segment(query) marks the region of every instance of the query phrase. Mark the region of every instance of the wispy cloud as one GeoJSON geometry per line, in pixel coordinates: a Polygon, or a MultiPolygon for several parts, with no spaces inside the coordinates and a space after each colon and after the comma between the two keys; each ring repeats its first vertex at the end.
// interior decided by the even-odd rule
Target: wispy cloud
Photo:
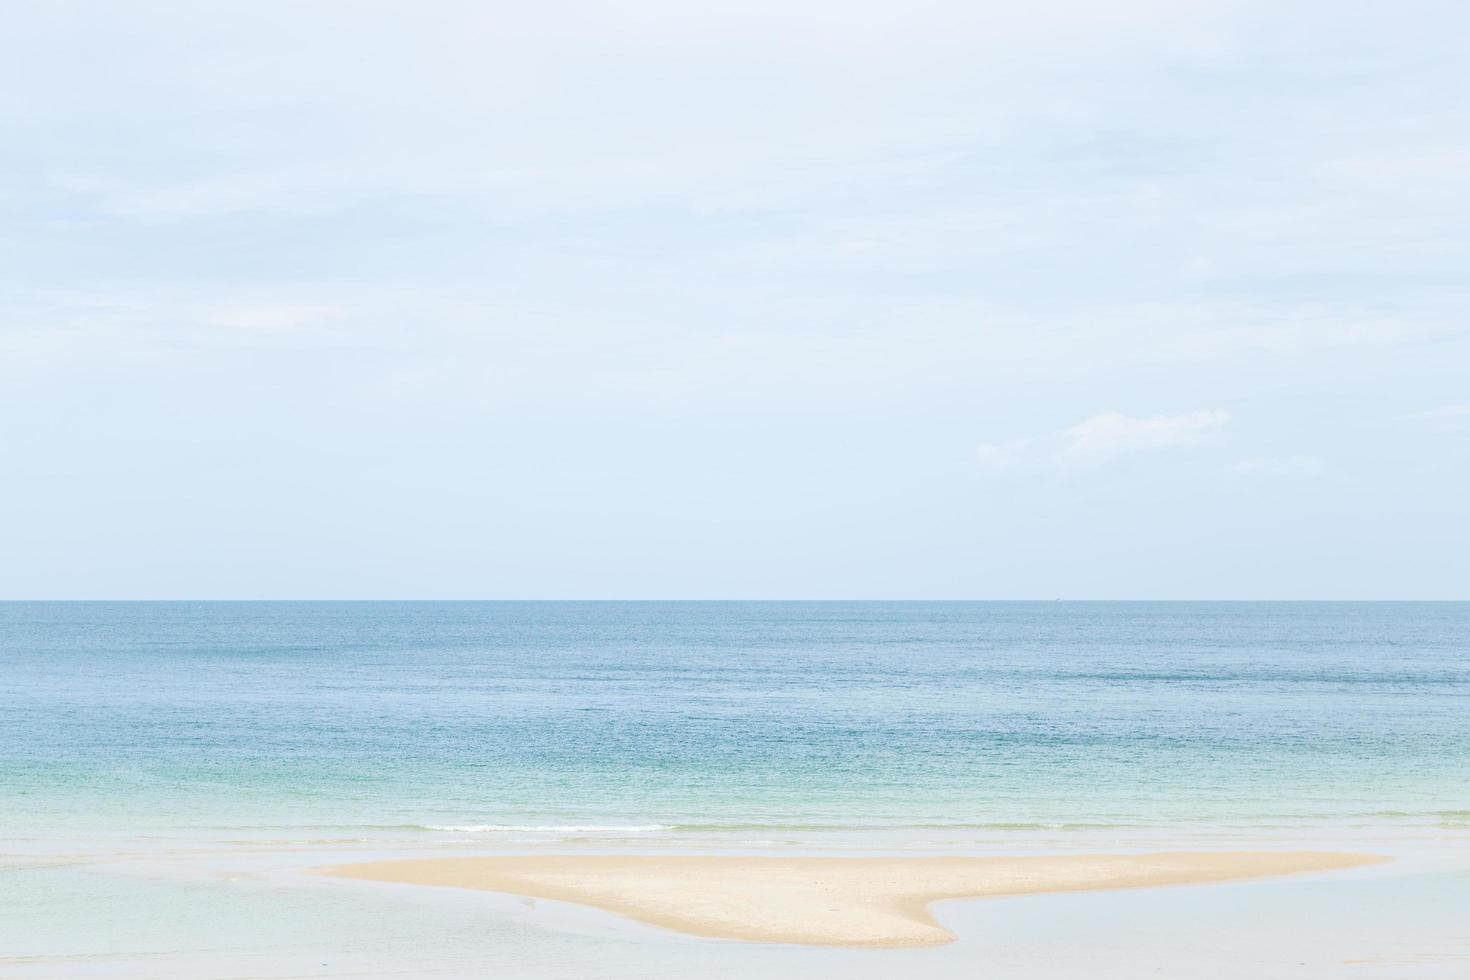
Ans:
{"type": "Polygon", "coordinates": [[[1225,411],[1212,410],[1169,416],[1134,417],[1115,411],[1094,415],[1061,432],[994,443],[983,443],[977,449],[977,458],[986,467],[996,469],[1038,464],[1069,468],[1104,465],[1132,455],[1198,446],[1210,440],[1230,421],[1225,411]]]}
{"type": "Polygon", "coordinates": [[[1411,414],[1407,418],[1441,429],[1459,428],[1465,426],[1470,426],[1470,402],[1443,406],[1430,410],[1411,414]]]}
{"type": "Polygon", "coordinates": [[[1268,478],[1306,478],[1320,475],[1325,470],[1325,461],[1319,457],[1306,455],[1293,455],[1293,456],[1249,458],[1236,462],[1231,469],[1236,473],[1246,476],[1268,478]]]}
{"type": "Polygon", "coordinates": [[[1069,462],[1105,462],[1128,454],[1198,445],[1230,421],[1228,413],[1221,411],[1201,411],[1183,415],[1134,418],[1113,411],[1086,419],[1066,432],[1067,443],[1062,455],[1069,462]]]}
{"type": "Polygon", "coordinates": [[[341,307],[328,304],[298,303],[261,303],[259,304],[235,305],[214,309],[207,314],[206,322],[212,326],[246,330],[279,331],[300,329],[324,321],[340,317],[345,311],[341,307]]]}

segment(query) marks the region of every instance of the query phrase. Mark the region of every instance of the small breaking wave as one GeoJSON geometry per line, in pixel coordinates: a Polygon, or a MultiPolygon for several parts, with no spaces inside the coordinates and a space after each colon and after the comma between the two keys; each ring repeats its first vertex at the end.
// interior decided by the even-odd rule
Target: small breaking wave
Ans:
{"type": "Polygon", "coordinates": [[[422,825],[422,829],[445,832],[470,833],[628,833],[645,833],[670,830],[674,829],[673,825],[653,824],[631,825],[516,825],[494,824],[467,824],[463,825],[422,825]]]}

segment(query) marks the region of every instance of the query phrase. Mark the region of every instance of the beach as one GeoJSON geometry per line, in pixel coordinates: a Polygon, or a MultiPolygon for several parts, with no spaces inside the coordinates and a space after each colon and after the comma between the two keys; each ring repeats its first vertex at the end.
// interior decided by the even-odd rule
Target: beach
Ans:
{"type": "Polygon", "coordinates": [[[583,904],[674,931],[711,938],[756,942],[849,947],[908,947],[944,944],[956,938],[931,917],[928,906],[942,900],[1201,884],[1363,867],[1385,860],[1371,855],[1298,852],[1221,852],[1002,858],[586,856],[506,857],[412,860],[346,865],[323,873],[350,879],[485,890],[583,904]]]}
{"type": "Polygon", "coordinates": [[[921,842],[898,854],[895,839],[839,849],[753,847],[728,836],[722,848],[658,831],[616,841],[609,832],[538,832],[476,845],[473,834],[440,834],[409,844],[347,839],[67,842],[8,841],[0,897],[0,976],[22,978],[112,978],[190,980],[494,976],[527,980],[574,975],[794,979],[823,974],[874,980],[910,973],[940,980],[964,980],[982,972],[1047,980],[1129,980],[1156,975],[1228,980],[1251,976],[1322,980],[1460,980],[1470,953],[1462,913],[1470,899],[1470,851],[1455,833],[1360,828],[1343,834],[1370,841],[1389,861],[1365,861],[1346,852],[1316,852],[1304,868],[1290,850],[1292,834],[1255,832],[1269,852],[1191,852],[1206,863],[1172,867],[1165,884],[1145,853],[1112,855],[1108,873],[1144,871],[1125,882],[1094,877],[1107,835],[1058,833],[992,842],[989,854],[940,855],[921,842]],[[730,888],[745,870],[768,865],[798,870],[810,887],[784,889],[758,876],[742,885],[755,903],[757,935],[729,936],[730,888]],[[934,869],[967,870],[961,891],[1015,887],[1072,889],[959,898],[935,881],[934,869]],[[823,920],[833,889],[857,920],[823,920]],[[670,862],[689,864],[696,873],[658,880],[670,862]],[[1026,882],[996,876],[1006,870],[1047,873],[1026,882]],[[893,933],[874,939],[872,908],[893,933]],[[624,870],[615,894],[608,894],[610,865],[624,870]],[[570,874],[550,889],[535,872],[570,874]],[[360,876],[322,874],[335,867],[360,876]]]}
{"type": "Polygon", "coordinates": [[[478,2],[474,0],[44,0],[6,3],[0,60],[0,980],[1470,980],[1470,102],[1465,98],[1470,2],[859,0],[478,2]]]}
{"type": "Polygon", "coordinates": [[[887,980],[908,973],[946,980],[989,974],[1031,980],[1282,977],[1298,980],[1462,980],[1470,957],[1463,911],[1470,903],[1470,735],[1464,724],[1470,608],[1460,604],[846,603],[0,603],[0,976],[26,978],[512,977],[600,976],[887,980]]]}

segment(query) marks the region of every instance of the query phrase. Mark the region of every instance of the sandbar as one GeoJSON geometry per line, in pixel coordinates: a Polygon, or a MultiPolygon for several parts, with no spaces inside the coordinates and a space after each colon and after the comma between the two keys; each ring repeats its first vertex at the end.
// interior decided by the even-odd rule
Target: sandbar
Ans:
{"type": "Polygon", "coordinates": [[[1075,855],[1028,857],[503,856],[394,860],[339,866],[321,872],[339,878],[485,890],[596,907],[651,925],[703,937],[754,942],[853,947],[917,947],[947,943],[956,938],[933,919],[928,906],[942,900],[1065,892],[1202,884],[1346,869],[1388,860],[1374,855],[1319,852],[1171,852],[1130,855],[1075,855]]]}

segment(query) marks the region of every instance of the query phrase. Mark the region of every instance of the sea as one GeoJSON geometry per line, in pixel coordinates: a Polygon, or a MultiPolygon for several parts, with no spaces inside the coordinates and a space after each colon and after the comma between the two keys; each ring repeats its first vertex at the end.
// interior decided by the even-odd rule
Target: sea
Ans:
{"type": "MultiPolygon", "coordinates": [[[[974,957],[1031,976],[1131,976],[1178,967],[1188,953],[1151,939],[1154,958],[1092,954],[1068,967],[1044,932],[1058,908],[1101,914],[1077,927],[1117,941],[1107,915],[1177,915],[1162,891],[1106,903],[1073,896],[953,905],[960,918],[992,912],[946,953],[794,952],[784,966],[769,949],[672,938],[572,909],[530,914],[509,898],[313,880],[311,867],[375,857],[470,853],[1032,853],[1293,847],[1378,851],[1399,858],[1393,870],[1363,872],[1331,892],[1331,904],[1357,887],[1381,913],[1353,931],[1364,942],[1351,976],[1470,976],[1470,842],[1470,602],[556,602],[0,602],[0,976],[585,975],[688,976],[688,956],[719,953],[704,975],[809,972],[818,954],[843,975],[885,975],[926,954],[932,975],[973,975],[974,957]],[[994,917],[1012,916],[1005,953],[995,950],[994,917]],[[1413,920],[1385,927],[1384,902],[1413,920]]],[[[1293,976],[1345,976],[1337,930],[1304,953],[1290,919],[1302,896],[1284,885],[1255,885],[1262,911],[1263,948],[1306,958],[1293,976]]],[[[1241,961],[1223,958],[1219,976],[1240,975],[1241,961]]]]}

